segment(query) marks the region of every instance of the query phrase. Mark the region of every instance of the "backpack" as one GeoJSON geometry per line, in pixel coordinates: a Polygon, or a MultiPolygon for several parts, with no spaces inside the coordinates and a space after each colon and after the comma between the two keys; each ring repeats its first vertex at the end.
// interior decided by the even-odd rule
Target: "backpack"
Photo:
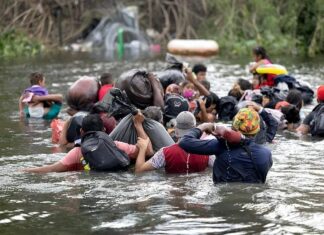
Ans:
{"type": "Polygon", "coordinates": [[[236,115],[237,111],[236,107],[237,101],[234,97],[230,96],[225,96],[220,99],[219,104],[216,108],[217,110],[218,116],[218,120],[228,122],[226,121],[231,121],[235,115],[236,115]]]}
{"type": "Polygon", "coordinates": [[[324,137],[324,105],[322,104],[316,107],[315,106],[314,112],[315,110],[314,118],[310,124],[311,132],[312,136],[319,136],[324,137]]]}
{"type": "Polygon", "coordinates": [[[109,135],[104,132],[98,131],[91,132],[87,132],[83,137],[81,143],[81,150],[85,163],[83,163],[84,166],[89,165],[91,170],[102,171],[114,171],[125,170],[129,166],[130,162],[129,158],[126,153],[117,148],[116,144],[113,141],[109,136],[109,135]]]}
{"type": "Polygon", "coordinates": [[[188,111],[189,109],[189,104],[187,100],[183,97],[177,94],[167,94],[165,97],[165,105],[164,109],[166,118],[169,120],[173,118],[176,118],[179,113],[183,111],[188,111]]]}

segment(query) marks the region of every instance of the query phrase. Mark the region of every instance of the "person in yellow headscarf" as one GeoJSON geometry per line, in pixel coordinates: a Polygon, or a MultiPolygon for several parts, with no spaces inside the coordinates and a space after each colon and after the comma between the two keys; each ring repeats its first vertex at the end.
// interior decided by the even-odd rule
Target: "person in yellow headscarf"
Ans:
{"type": "Polygon", "coordinates": [[[200,140],[201,135],[205,132],[210,133],[216,133],[218,128],[214,123],[205,123],[200,125],[196,128],[191,129],[179,142],[179,146],[187,152],[195,154],[203,154],[210,155],[214,154],[216,158],[213,168],[213,179],[214,183],[229,182],[263,183],[265,183],[267,174],[272,165],[272,155],[269,149],[261,145],[256,144],[253,137],[260,131],[260,115],[252,108],[242,108],[236,115],[233,120],[232,128],[238,131],[246,137],[238,144],[233,145],[223,138],[219,138],[210,140],[200,140]]]}

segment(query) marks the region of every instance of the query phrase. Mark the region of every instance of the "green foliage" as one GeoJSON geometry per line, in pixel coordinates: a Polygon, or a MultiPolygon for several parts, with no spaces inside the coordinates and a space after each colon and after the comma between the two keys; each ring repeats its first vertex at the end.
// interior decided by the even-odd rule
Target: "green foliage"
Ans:
{"type": "Polygon", "coordinates": [[[41,44],[28,38],[24,33],[13,30],[12,30],[0,34],[0,57],[5,57],[26,56],[31,56],[35,55],[40,52],[42,48],[41,44]]]}
{"type": "Polygon", "coordinates": [[[290,0],[272,0],[268,1],[260,0],[207,0],[209,12],[210,12],[205,21],[201,26],[198,33],[200,37],[214,39],[220,44],[221,53],[232,54],[244,54],[251,53],[252,48],[257,45],[261,45],[267,48],[270,54],[294,54],[298,53],[302,54],[306,52],[309,55],[324,51],[324,38],[323,17],[324,0],[319,0],[315,1],[311,0],[300,1],[290,0]]]}

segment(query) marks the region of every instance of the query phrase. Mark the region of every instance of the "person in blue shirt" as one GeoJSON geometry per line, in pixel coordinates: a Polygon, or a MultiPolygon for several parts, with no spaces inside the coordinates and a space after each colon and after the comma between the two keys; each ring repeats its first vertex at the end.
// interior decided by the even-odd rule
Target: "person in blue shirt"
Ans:
{"type": "Polygon", "coordinates": [[[252,108],[242,108],[236,115],[233,121],[232,128],[242,133],[245,137],[240,144],[233,145],[228,143],[226,140],[220,138],[209,140],[199,140],[203,132],[210,133],[215,132],[215,123],[205,123],[200,125],[196,128],[191,129],[188,134],[183,137],[179,143],[180,147],[189,153],[207,155],[215,155],[216,159],[213,168],[213,180],[215,184],[223,182],[234,182],[257,183],[265,183],[268,172],[272,166],[272,155],[269,149],[261,145],[255,143],[254,136],[260,131],[260,118],[258,113],[252,108]]]}

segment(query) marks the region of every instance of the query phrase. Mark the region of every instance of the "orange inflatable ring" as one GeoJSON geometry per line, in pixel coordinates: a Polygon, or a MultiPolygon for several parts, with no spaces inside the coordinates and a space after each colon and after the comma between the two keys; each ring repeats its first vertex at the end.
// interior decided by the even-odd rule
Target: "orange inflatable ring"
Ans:
{"type": "Polygon", "coordinates": [[[167,46],[168,52],[172,53],[172,54],[188,56],[212,56],[217,54],[219,50],[218,44],[213,40],[188,40],[174,39],[169,42],[167,46]]]}

